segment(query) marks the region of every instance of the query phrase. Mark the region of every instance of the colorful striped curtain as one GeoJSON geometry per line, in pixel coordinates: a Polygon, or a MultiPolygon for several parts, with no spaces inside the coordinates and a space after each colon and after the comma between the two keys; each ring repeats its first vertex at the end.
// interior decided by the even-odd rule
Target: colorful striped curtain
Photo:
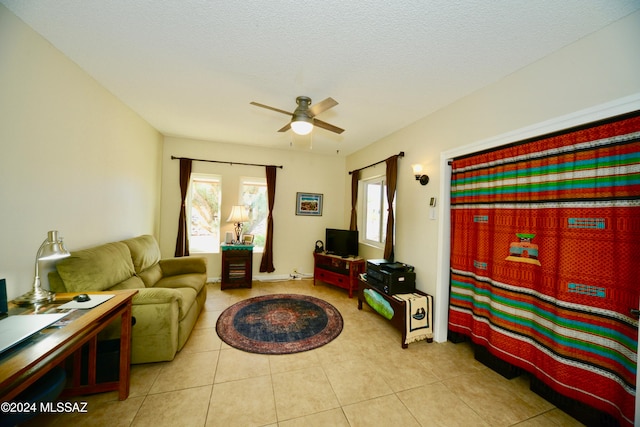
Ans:
{"type": "Polygon", "coordinates": [[[638,307],[640,294],[640,111],[627,115],[457,159],[452,164],[451,217],[452,237],[449,330],[471,337],[474,343],[484,346],[495,356],[525,370],[557,392],[610,414],[624,425],[634,424],[638,322],[629,311],[638,307]]]}

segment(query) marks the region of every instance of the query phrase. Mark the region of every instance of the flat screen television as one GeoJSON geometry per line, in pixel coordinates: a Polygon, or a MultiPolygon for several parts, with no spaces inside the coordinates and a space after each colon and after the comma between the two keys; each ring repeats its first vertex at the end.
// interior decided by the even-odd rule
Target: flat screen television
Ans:
{"type": "Polygon", "coordinates": [[[345,257],[348,256],[358,256],[358,230],[344,230],[328,228],[326,230],[325,249],[327,253],[345,257]]]}

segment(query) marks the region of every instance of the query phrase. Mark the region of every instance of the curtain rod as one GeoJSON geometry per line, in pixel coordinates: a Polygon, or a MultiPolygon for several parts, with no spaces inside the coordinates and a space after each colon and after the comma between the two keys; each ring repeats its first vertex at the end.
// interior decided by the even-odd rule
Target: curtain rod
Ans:
{"type": "Polygon", "coordinates": [[[177,157],[172,155],[171,158],[172,160],[176,160],[182,159],[196,161],[207,162],[227,164],[232,165],[230,166],[236,165],[255,166],[264,167],[269,166],[273,166],[277,168],[283,169],[282,165],[277,166],[275,165],[255,164],[251,163],[233,162],[227,161],[207,160],[203,159],[197,159],[182,157],[177,157]]]}
{"type": "MultiPolygon", "coordinates": [[[[381,163],[386,162],[387,159],[383,160],[382,160],[369,165],[358,169],[354,169],[354,170],[349,172],[349,175],[353,174],[355,172],[361,171],[361,170],[369,168],[377,165],[381,163]]],[[[402,150],[398,155],[400,157],[404,157],[404,153],[405,154],[402,150]]]]}

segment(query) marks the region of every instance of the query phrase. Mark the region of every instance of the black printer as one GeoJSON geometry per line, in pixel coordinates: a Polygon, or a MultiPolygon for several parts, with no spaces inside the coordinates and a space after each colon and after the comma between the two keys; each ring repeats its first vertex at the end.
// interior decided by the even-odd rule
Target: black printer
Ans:
{"type": "Polygon", "coordinates": [[[391,295],[401,293],[411,293],[415,291],[415,276],[414,267],[403,263],[390,261],[383,259],[373,259],[367,261],[367,282],[380,290],[386,294],[391,295]]]}

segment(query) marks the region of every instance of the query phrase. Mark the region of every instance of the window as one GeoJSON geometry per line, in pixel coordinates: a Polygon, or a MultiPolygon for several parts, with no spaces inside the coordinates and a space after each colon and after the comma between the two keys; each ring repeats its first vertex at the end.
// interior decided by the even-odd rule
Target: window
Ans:
{"type": "Polygon", "coordinates": [[[242,178],[240,188],[240,204],[246,206],[249,212],[249,221],[243,225],[243,234],[250,234],[254,235],[254,241],[253,243],[256,248],[263,248],[265,244],[268,211],[266,178],[242,178]]]}
{"type": "Polygon", "coordinates": [[[189,246],[190,253],[215,253],[219,252],[220,240],[220,215],[221,193],[220,177],[214,175],[192,174],[187,201],[187,220],[190,225],[189,246]]]}
{"type": "MultiPolygon", "coordinates": [[[[363,207],[362,227],[365,231],[361,237],[361,242],[382,248],[386,239],[386,231],[388,211],[388,203],[386,194],[387,188],[385,176],[373,178],[362,181],[363,207]]],[[[395,214],[395,201],[393,207],[395,214]]]]}

